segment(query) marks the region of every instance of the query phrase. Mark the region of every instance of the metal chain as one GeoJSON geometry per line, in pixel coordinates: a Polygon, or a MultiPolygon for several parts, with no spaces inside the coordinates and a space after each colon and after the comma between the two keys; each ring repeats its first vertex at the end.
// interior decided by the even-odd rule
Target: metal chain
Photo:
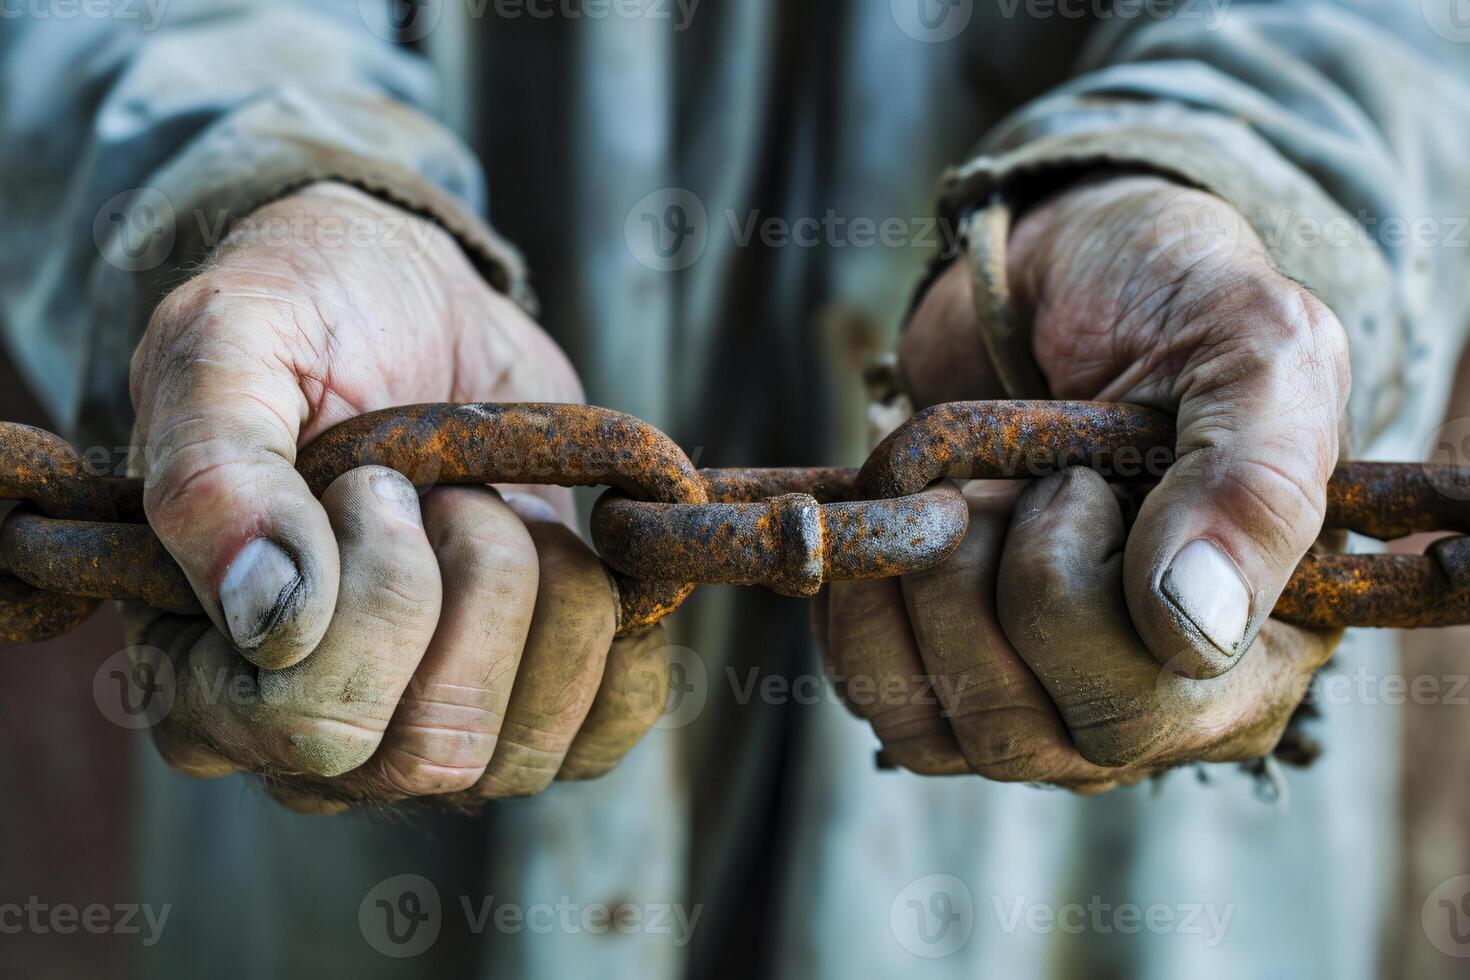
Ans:
{"type": "MultiPolygon", "coordinates": [[[[1138,406],[1084,402],[954,402],[922,410],[883,441],[861,468],[698,469],[662,431],[632,416],[597,407],[539,403],[412,406],[370,413],[340,424],[302,450],[296,467],[318,496],[339,476],[361,465],[387,465],[421,488],[454,484],[519,483],[609,487],[592,511],[592,543],[613,572],[620,592],[619,635],[644,629],[671,613],[698,584],[764,585],[787,595],[813,595],[827,582],[903,575],[935,566],[955,551],[967,530],[968,508],[950,479],[1031,478],[1069,466],[1089,466],[1116,483],[1155,483],[1173,463],[1174,421],[1162,412],[1138,406]]],[[[21,502],[0,525],[0,645],[34,642],[75,628],[105,599],[137,599],[169,612],[197,613],[200,608],[186,579],[145,522],[139,481],[102,477],[61,438],[28,426],[0,422],[0,500],[21,502]]],[[[1300,562],[1272,614],[1307,627],[1419,627],[1470,623],[1470,538],[1438,539],[1424,555],[1309,554],[1300,562]]],[[[1470,468],[1356,461],[1339,466],[1328,485],[1326,528],[1349,530],[1386,540],[1424,531],[1470,532],[1470,468]]]]}

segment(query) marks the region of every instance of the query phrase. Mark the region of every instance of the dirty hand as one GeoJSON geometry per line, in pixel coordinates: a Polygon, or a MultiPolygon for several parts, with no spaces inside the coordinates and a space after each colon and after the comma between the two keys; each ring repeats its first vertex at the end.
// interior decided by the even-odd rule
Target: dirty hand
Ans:
{"type": "Polygon", "coordinates": [[[344,186],[324,182],[260,210],[231,232],[207,268],[162,301],[133,360],[131,379],[149,522],[189,578],[208,618],[173,616],[133,605],[127,613],[130,640],[153,665],[171,705],[154,732],[161,753],[174,768],[204,778],[245,770],[265,774],[272,795],[296,809],[330,813],[351,804],[453,793],[455,801],[536,794],[557,778],[586,778],[610,770],[641,736],[662,708],[668,656],[658,631],[614,643],[615,595],[604,567],[572,530],[571,496],[565,489],[416,488],[392,469],[368,466],[344,474],[317,501],[293,467],[298,448],[346,418],[387,406],[440,401],[581,401],[580,383],[560,350],[516,305],[487,286],[449,236],[426,221],[344,186]]]}
{"type": "MultiPolygon", "coordinates": [[[[1130,529],[1111,488],[1092,470],[1074,469],[1025,484],[974,482],[965,487],[972,514],[969,535],[953,557],[932,571],[902,579],[833,585],[825,615],[828,653],[853,711],[870,721],[894,762],[920,773],[960,773],[1098,791],[1186,761],[1248,760],[1269,753],[1340,634],[1307,631],[1267,618],[1290,573],[1319,533],[1349,387],[1345,334],[1334,315],[1308,291],[1277,272],[1245,219],[1220,199],[1154,177],[1102,179],[1065,190],[1022,216],[1010,234],[1007,274],[1017,313],[1033,324],[1033,354],[1054,398],[1127,402],[1158,407],[1177,415],[1177,462],[1145,499],[1130,529]]],[[[949,400],[1002,397],[979,336],[967,264],[960,260],[945,272],[923,299],[902,342],[900,366],[918,406],[949,400]]]]}

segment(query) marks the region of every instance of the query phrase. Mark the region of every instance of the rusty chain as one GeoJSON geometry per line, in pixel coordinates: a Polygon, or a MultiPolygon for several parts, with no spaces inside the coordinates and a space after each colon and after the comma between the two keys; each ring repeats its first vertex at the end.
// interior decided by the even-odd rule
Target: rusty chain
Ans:
{"type": "MultiPolygon", "coordinates": [[[[676,609],[697,584],[765,585],[786,595],[814,595],[825,582],[908,574],[940,564],[958,546],[968,527],[967,503],[949,479],[998,479],[1039,476],[1066,466],[1091,466],[1115,482],[1148,484],[1173,464],[1174,421],[1155,409],[1107,403],[1011,401],[946,403],[919,412],[882,442],[861,468],[698,469],[662,431],[632,416],[596,407],[561,404],[423,405],[369,413],[339,425],[302,450],[296,467],[318,496],[335,478],[360,465],[386,465],[419,486],[492,483],[608,486],[592,513],[592,543],[612,570],[620,591],[620,635],[646,628],[676,609]]],[[[105,599],[137,599],[173,613],[199,612],[190,584],[145,522],[139,481],[101,476],[65,440],[33,427],[0,422],[0,500],[19,503],[0,524],[0,645],[37,641],[75,628],[105,599]]],[[[1470,537],[1437,539],[1424,554],[1307,554],[1272,611],[1280,619],[1308,627],[1420,627],[1470,623],[1470,537]]],[[[1423,531],[1470,533],[1470,468],[1418,464],[1353,462],[1340,465],[1329,482],[1325,526],[1388,540],[1423,531]]]]}

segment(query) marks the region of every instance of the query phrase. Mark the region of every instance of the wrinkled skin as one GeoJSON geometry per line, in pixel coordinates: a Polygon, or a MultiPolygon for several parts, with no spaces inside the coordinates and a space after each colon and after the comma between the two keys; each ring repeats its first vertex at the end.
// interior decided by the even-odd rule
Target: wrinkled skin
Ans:
{"type": "Polygon", "coordinates": [[[660,630],[614,642],[616,595],[605,568],[574,532],[570,492],[558,487],[446,487],[420,492],[393,470],[367,466],[342,475],[318,502],[292,467],[297,450],[329,427],[357,414],[395,405],[447,401],[582,401],[580,383],[560,350],[517,306],[485,284],[450,237],[428,223],[342,185],[319,184],[258,211],[223,243],[207,268],[162,301],[134,358],[131,380],[150,522],[192,582],[208,617],[182,618],[135,606],[126,611],[129,637],[168,683],[172,707],[153,733],[163,757],[175,768],[201,778],[256,771],[279,801],[304,812],[334,812],[352,804],[431,797],[459,802],[538,793],[556,778],[590,778],[611,769],[655,721],[666,697],[669,664],[660,630]]]}
{"type": "MultiPolygon", "coordinates": [[[[1345,334],[1335,317],[1311,293],[1274,270],[1258,237],[1228,203],[1151,176],[1113,176],[1075,185],[1023,213],[1010,234],[1007,273],[1017,313],[1033,327],[1033,353],[1053,397],[1151,404],[1177,414],[1179,462],[1147,497],[1130,529],[1115,493],[1091,470],[1073,470],[1027,483],[970,483],[971,531],[955,556],[934,570],[902,579],[835,584],[814,615],[849,708],[870,722],[892,761],[919,774],[977,773],[990,779],[1054,784],[1085,792],[1106,790],[1182,762],[1248,760],[1268,754],[1341,634],[1306,631],[1266,617],[1292,569],[1319,533],[1349,387],[1345,334]],[[1193,559],[1166,569],[1187,544],[1193,559]]],[[[942,273],[921,301],[901,344],[901,370],[918,406],[951,400],[1002,397],[978,333],[968,267],[961,261],[942,273]]]]}

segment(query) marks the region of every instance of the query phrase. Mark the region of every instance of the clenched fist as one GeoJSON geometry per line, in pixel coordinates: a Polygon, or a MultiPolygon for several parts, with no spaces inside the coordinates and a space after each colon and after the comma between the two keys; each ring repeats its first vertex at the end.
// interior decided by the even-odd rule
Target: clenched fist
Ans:
{"type": "MultiPolygon", "coordinates": [[[[895,762],[920,773],[959,773],[1099,790],[1188,760],[1251,760],[1272,751],[1315,670],[1329,658],[1339,634],[1307,631],[1267,618],[1290,573],[1319,534],[1350,382],[1344,329],[1309,291],[1278,273],[1246,220],[1223,201],[1152,176],[1102,179],[1068,189],[1026,213],[1011,232],[1006,273],[1016,312],[1032,325],[1032,353],[1053,397],[1154,405],[1177,415],[1178,460],[1142,503],[1130,528],[1119,499],[1096,472],[1076,469],[1025,484],[971,483],[971,532],[954,557],[935,569],[899,580],[834,584],[824,622],[829,656],[845,688],[889,693],[848,702],[875,730],[895,762]]],[[[959,261],[940,277],[921,301],[900,348],[901,368],[917,404],[1001,396],[977,326],[969,268],[959,261]]]]}
{"type": "Polygon", "coordinates": [[[319,184],[258,211],[232,231],[207,268],[162,301],[134,358],[131,380],[149,521],[190,579],[208,618],[181,618],[134,606],[127,611],[130,640],[147,657],[167,657],[172,708],[154,734],[168,763],[198,777],[246,770],[266,774],[272,794],[297,809],[327,813],[357,802],[453,794],[457,800],[526,795],[545,789],[553,778],[591,777],[612,768],[642,735],[662,705],[668,667],[660,630],[614,642],[616,596],[605,568],[573,531],[570,492],[560,488],[438,488],[422,493],[393,470],[366,466],[343,475],[317,501],[293,467],[297,449],[337,422],[382,407],[440,401],[582,401],[580,383],[560,350],[515,304],[486,285],[451,238],[426,222],[343,185],[319,184]]]}

